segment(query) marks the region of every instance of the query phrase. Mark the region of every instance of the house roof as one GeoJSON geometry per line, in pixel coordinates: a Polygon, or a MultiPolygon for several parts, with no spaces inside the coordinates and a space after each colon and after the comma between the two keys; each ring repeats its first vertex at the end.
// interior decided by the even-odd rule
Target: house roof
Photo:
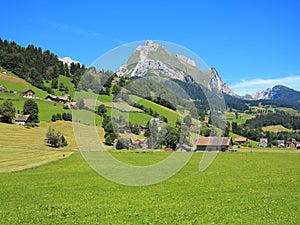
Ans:
{"type": "Polygon", "coordinates": [[[18,115],[18,116],[15,121],[18,122],[26,122],[30,116],[31,115],[18,115]]]}
{"type": "Polygon", "coordinates": [[[58,99],[63,101],[67,101],[69,99],[66,97],[51,95],[47,95],[45,99],[50,98],[54,100],[58,99]]]}
{"type": "Polygon", "coordinates": [[[26,90],[21,92],[21,94],[25,94],[29,92],[32,92],[34,95],[35,93],[32,89],[28,89],[26,90]]]}
{"type": "Polygon", "coordinates": [[[69,102],[65,103],[65,105],[75,106],[76,104],[76,102],[69,102]]]}
{"type": "Polygon", "coordinates": [[[247,138],[243,137],[239,137],[241,138],[235,138],[235,142],[247,142],[247,138]]]}
{"type": "Polygon", "coordinates": [[[201,137],[197,139],[196,145],[199,146],[217,146],[226,145],[230,145],[231,141],[231,137],[201,137]]]}

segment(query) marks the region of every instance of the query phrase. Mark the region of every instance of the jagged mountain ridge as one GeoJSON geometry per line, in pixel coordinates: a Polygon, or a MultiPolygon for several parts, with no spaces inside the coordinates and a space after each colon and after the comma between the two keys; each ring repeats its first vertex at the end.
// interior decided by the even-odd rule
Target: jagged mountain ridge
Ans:
{"type": "Polygon", "coordinates": [[[256,92],[258,93],[253,94],[252,98],[258,100],[262,99],[269,100],[280,100],[284,101],[295,102],[300,103],[300,92],[284,86],[281,85],[277,85],[272,88],[268,88],[265,90],[261,92],[256,92]]]}
{"type": "Polygon", "coordinates": [[[194,81],[210,89],[215,89],[224,93],[232,96],[236,96],[236,95],[221,78],[215,68],[211,68],[207,71],[203,72],[197,66],[194,60],[187,57],[183,55],[178,54],[174,55],[167,50],[167,49],[153,41],[147,40],[144,46],[138,46],[131,56],[128,59],[125,65],[124,65],[115,73],[119,76],[134,77],[141,77],[147,75],[154,75],[161,76],[188,82],[194,81]]]}

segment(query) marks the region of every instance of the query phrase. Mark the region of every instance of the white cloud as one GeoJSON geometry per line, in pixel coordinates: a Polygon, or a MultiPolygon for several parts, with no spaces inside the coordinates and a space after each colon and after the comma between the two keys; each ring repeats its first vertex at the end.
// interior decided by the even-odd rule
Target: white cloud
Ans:
{"type": "Polygon", "coordinates": [[[262,79],[258,78],[250,80],[242,80],[242,81],[235,84],[230,87],[234,92],[240,95],[248,94],[252,94],[256,92],[261,91],[267,88],[271,88],[276,85],[282,85],[298,90],[300,89],[300,76],[289,76],[287,77],[271,79],[262,79]]]}

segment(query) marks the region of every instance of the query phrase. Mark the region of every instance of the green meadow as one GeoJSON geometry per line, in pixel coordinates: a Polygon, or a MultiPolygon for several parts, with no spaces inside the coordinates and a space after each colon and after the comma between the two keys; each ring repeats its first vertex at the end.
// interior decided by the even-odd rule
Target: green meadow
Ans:
{"type": "MultiPolygon", "coordinates": [[[[187,165],[173,177],[161,183],[149,186],[137,187],[124,186],[112,182],[100,176],[88,166],[78,151],[69,156],[43,166],[17,172],[5,173],[0,174],[0,224],[299,224],[300,218],[299,206],[300,202],[300,155],[295,151],[291,153],[246,153],[219,153],[212,165],[205,172],[199,172],[198,168],[202,153],[195,153],[187,165]]],[[[127,163],[137,165],[147,165],[164,159],[170,153],[149,151],[148,153],[122,152],[113,152],[113,156],[127,163]]]]}

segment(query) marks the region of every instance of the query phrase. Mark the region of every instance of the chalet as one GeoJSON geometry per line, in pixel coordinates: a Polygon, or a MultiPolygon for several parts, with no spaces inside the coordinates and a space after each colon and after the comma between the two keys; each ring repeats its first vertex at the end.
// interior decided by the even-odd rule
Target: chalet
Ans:
{"type": "Polygon", "coordinates": [[[231,137],[201,137],[197,139],[196,146],[196,151],[230,151],[232,148],[232,141],[231,137]]]}
{"type": "Polygon", "coordinates": [[[75,109],[76,107],[76,102],[67,102],[63,105],[69,108],[70,109],[75,109]]]}
{"type": "Polygon", "coordinates": [[[183,145],[179,145],[176,149],[176,152],[191,152],[193,150],[191,146],[190,148],[190,146],[186,144],[181,144],[183,145]]]}
{"type": "Polygon", "coordinates": [[[26,122],[29,122],[30,115],[17,115],[19,116],[15,119],[15,123],[19,125],[25,125],[26,122]]]}
{"type": "Polygon", "coordinates": [[[35,92],[33,90],[29,89],[27,90],[26,90],[20,93],[21,96],[25,98],[35,98],[35,92]]]}
{"type": "Polygon", "coordinates": [[[169,152],[174,150],[170,147],[165,147],[164,150],[165,151],[169,152]]]}
{"type": "Polygon", "coordinates": [[[118,128],[120,133],[127,133],[131,130],[130,129],[129,125],[125,125],[127,124],[123,125],[119,125],[118,128]]]}
{"type": "Polygon", "coordinates": [[[285,140],[277,140],[278,147],[285,147],[285,140]]]}
{"type": "Polygon", "coordinates": [[[298,144],[298,143],[295,139],[291,139],[291,140],[286,142],[286,147],[289,148],[296,148],[298,144]]]}
{"type": "Polygon", "coordinates": [[[47,100],[45,101],[52,102],[65,102],[69,100],[69,96],[68,95],[64,96],[58,96],[52,95],[48,95],[45,99],[47,100]]]}
{"type": "Polygon", "coordinates": [[[240,138],[235,138],[234,142],[235,141],[237,143],[242,145],[247,144],[248,140],[247,138],[243,137],[238,137],[240,138]]]}
{"type": "Polygon", "coordinates": [[[143,140],[138,139],[132,143],[134,144],[136,148],[141,149],[148,149],[148,145],[146,141],[147,140],[143,140]]]}
{"type": "Polygon", "coordinates": [[[260,141],[258,147],[260,148],[264,148],[268,147],[268,139],[266,138],[260,138],[260,141]]]}
{"type": "Polygon", "coordinates": [[[5,86],[0,86],[0,92],[6,92],[7,90],[5,86]]]}

